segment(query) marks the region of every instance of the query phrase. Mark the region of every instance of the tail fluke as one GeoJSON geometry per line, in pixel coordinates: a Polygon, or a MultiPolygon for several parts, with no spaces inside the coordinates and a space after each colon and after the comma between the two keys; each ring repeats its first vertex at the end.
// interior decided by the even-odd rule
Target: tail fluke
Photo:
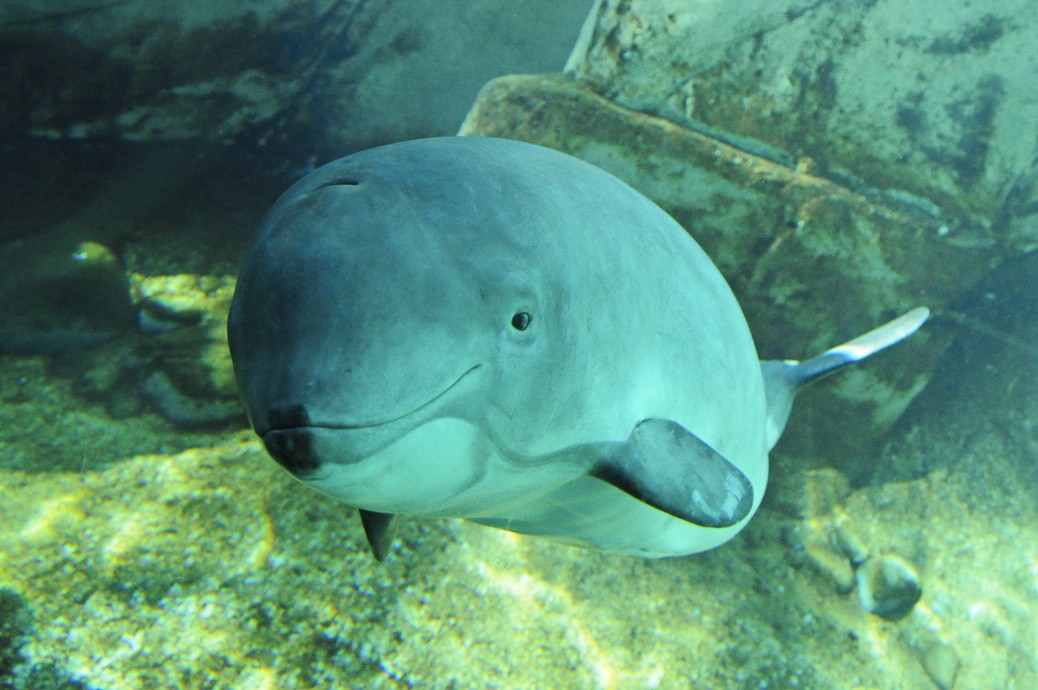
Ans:
{"type": "Polygon", "coordinates": [[[761,362],[767,402],[767,435],[769,448],[773,447],[783,432],[790,413],[793,400],[799,388],[806,384],[824,377],[843,366],[859,361],[908,337],[919,329],[929,316],[929,310],[924,307],[918,307],[887,323],[852,340],[832,348],[813,358],[800,362],[793,360],[771,360],[761,362]]]}

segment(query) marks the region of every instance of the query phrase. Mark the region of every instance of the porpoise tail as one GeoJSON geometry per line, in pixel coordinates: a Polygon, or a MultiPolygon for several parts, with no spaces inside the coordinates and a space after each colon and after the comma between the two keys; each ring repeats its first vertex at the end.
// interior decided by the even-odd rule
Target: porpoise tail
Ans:
{"type": "Polygon", "coordinates": [[[916,332],[929,317],[929,310],[924,307],[918,307],[887,323],[858,337],[805,361],[787,360],[769,360],[761,362],[767,405],[767,442],[769,450],[776,444],[785,428],[796,393],[805,384],[819,380],[846,365],[860,361],[879,351],[899,342],[916,332]]]}

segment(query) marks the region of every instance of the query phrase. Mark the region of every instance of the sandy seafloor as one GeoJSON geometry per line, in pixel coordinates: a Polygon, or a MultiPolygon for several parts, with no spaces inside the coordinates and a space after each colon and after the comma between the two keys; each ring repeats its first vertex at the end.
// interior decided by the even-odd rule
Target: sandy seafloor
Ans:
{"type": "MultiPolygon", "coordinates": [[[[246,431],[187,435],[151,414],[113,422],[101,408],[73,397],[66,381],[49,373],[42,358],[4,356],[0,361],[5,381],[0,393],[0,451],[5,459],[46,456],[52,471],[0,470],[0,645],[1,686],[20,688],[521,688],[932,688],[1038,688],[1038,528],[1033,472],[1014,475],[1012,458],[1021,457],[1007,434],[976,434],[966,446],[956,439],[957,460],[916,479],[850,490],[830,470],[803,471],[795,459],[776,456],[769,498],[749,528],[729,545],[697,557],[652,561],[583,551],[456,521],[404,520],[393,556],[380,565],[368,555],[358,521],[348,509],[301,486],[276,467],[246,431]],[[924,597],[907,619],[889,623],[863,610],[855,594],[840,594],[831,575],[805,554],[803,544],[833,521],[848,523],[872,554],[894,553],[918,569],[924,597]]],[[[924,428],[898,452],[924,446],[937,457],[950,450],[924,428]]]]}

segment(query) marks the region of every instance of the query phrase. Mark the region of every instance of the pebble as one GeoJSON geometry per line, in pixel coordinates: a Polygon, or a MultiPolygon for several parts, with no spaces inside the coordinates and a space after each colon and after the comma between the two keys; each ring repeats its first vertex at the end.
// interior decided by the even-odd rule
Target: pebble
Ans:
{"type": "Polygon", "coordinates": [[[831,538],[835,547],[847,558],[851,566],[855,568],[860,567],[868,559],[868,550],[858,535],[846,524],[846,520],[837,520],[831,532],[831,538]]]}
{"type": "Polygon", "coordinates": [[[243,414],[240,404],[235,401],[213,400],[198,400],[185,395],[174,385],[165,372],[155,370],[141,381],[139,389],[140,395],[153,406],[167,419],[175,424],[186,427],[197,427],[220,424],[241,418],[243,414]]]}
{"type": "Polygon", "coordinates": [[[848,594],[853,590],[855,583],[854,571],[847,559],[826,544],[815,544],[807,545],[806,554],[812,566],[821,574],[831,579],[840,594],[848,594]]]}
{"type": "Polygon", "coordinates": [[[911,611],[921,596],[922,590],[914,569],[901,558],[891,555],[870,558],[856,572],[856,577],[861,605],[870,612],[886,620],[895,621],[902,619],[911,611]]]}
{"type": "Polygon", "coordinates": [[[938,640],[929,646],[922,655],[922,663],[926,672],[939,690],[952,690],[957,675],[961,664],[959,657],[952,647],[942,640],[938,640]]]}

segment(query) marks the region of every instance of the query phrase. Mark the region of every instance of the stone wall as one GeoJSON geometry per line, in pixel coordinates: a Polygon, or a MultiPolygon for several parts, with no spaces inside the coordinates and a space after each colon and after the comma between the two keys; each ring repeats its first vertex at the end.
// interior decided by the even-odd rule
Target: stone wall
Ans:
{"type": "Polygon", "coordinates": [[[1036,245],[1038,118],[1038,45],[1034,40],[1038,9],[1030,0],[995,0],[986,3],[877,0],[751,0],[734,4],[718,0],[605,0],[600,5],[569,70],[610,99],[637,110],[651,112],[697,130],[710,131],[786,163],[809,157],[818,172],[853,187],[865,187],[946,216],[951,231],[978,235],[976,240],[1008,245],[1013,251],[1036,245]]]}
{"type": "Polygon", "coordinates": [[[0,48],[6,57],[0,95],[7,106],[0,118],[0,139],[25,135],[92,140],[116,138],[137,141],[200,139],[222,143],[282,144],[299,150],[300,159],[329,157],[390,140],[454,132],[481,84],[497,75],[512,72],[556,71],[561,69],[590,3],[537,0],[527,3],[394,0],[260,0],[202,3],[186,0],[157,3],[88,0],[30,1],[0,6],[0,48]]]}

